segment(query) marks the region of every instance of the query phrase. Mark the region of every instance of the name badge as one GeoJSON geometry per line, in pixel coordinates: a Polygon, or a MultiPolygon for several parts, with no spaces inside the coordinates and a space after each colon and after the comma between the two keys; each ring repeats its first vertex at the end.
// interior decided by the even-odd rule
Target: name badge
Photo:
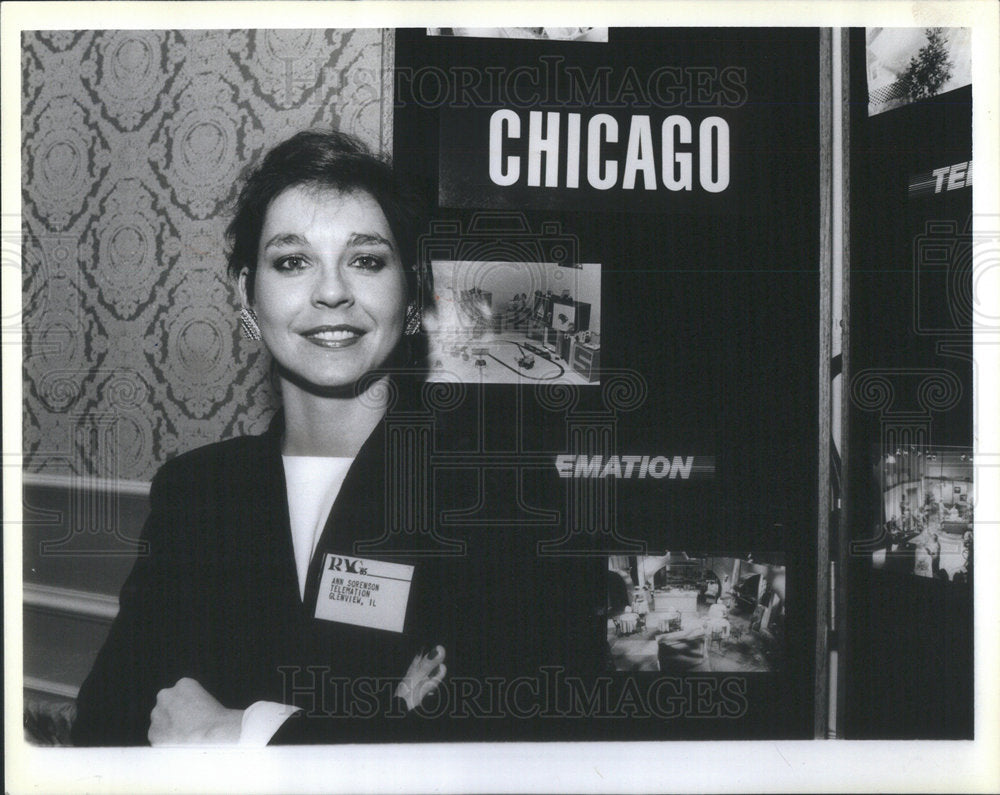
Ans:
{"type": "Polygon", "coordinates": [[[403,631],[414,566],[409,565],[350,557],[328,553],[325,556],[314,617],[325,620],[395,632],[403,631]]]}

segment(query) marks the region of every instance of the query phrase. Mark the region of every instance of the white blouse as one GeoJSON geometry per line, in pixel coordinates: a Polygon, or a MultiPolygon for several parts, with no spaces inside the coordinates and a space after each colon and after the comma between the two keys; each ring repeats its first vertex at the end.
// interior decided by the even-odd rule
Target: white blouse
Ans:
{"type": "Polygon", "coordinates": [[[305,582],[309,564],[327,521],[331,509],[354,459],[346,457],[293,456],[282,455],[286,484],[291,532],[300,593],[300,598],[304,598],[305,582]]]}
{"type": "MultiPolygon", "coordinates": [[[[300,594],[303,600],[309,564],[326,524],[329,514],[354,459],[345,457],[290,456],[282,455],[286,485],[291,533],[300,594]]],[[[273,702],[258,701],[244,711],[240,741],[241,746],[264,747],[284,721],[298,710],[294,707],[273,702]]]]}

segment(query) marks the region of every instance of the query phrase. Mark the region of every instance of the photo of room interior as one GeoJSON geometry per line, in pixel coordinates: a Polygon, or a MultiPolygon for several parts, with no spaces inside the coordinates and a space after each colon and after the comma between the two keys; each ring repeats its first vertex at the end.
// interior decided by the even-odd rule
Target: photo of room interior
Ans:
{"type": "Polygon", "coordinates": [[[599,383],[601,298],[600,291],[601,265],[593,263],[570,266],[547,263],[480,261],[433,261],[432,266],[434,289],[434,308],[423,321],[429,337],[429,380],[477,383],[523,383],[556,381],[580,385],[599,383]]]}
{"type": "Polygon", "coordinates": [[[945,449],[906,445],[881,455],[878,465],[882,499],[883,526],[880,536],[883,546],[872,553],[873,568],[953,582],[968,582],[972,576],[975,490],[972,449],[945,449]]]}
{"type": "Polygon", "coordinates": [[[662,555],[608,557],[607,638],[616,671],[707,672],[766,672],[780,670],[784,656],[785,568],[777,556],[749,554],[743,557],[669,551],[662,555]]]}

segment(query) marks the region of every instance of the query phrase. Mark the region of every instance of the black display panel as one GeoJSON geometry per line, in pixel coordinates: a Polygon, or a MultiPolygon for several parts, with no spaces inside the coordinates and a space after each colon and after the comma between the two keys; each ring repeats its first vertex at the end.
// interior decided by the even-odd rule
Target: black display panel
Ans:
{"type": "MultiPolygon", "coordinates": [[[[972,317],[972,93],[969,85],[868,115],[865,29],[851,34],[851,222],[849,471],[846,518],[850,541],[846,583],[848,616],[841,650],[846,656],[844,731],[849,738],[893,739],[902,738],[947,739],[973,737],[973,533],[974,507],[972,317]]],[[[868,44],[880,29],[867,29],[868,44]]]]}
{"type": "MultiPolygon", "coordinates": [[[[558,576],[559,560],[589,559],[604,573],[598,642],[608,644],[607,709],[573,715],[559,735],[584,739],[806,738],[812,736],[816,588],[819,278],[819,34],[812,29],[610,29],[605,43],[434,36],[418,29],[396,33],[395,163],[422,182],[438,201],[423,253],[434,266],[438,306],[459,306],[432,354],[432,380],[458,380],[466,386],[451,418],[482,430],[484,471],[529,505],[546,502],[535,472],[559,474],[557,518],[522,525],[558,576]],[[616,120],[618,142],[608,143],[609,122],[600,128],[596,182],[616,163],[617,179],[594,188],[585,133],[600,113],[616,120]],[[699,132],[704,125],[713,163],[702,172],[699,132]],[[599,265],[599,290],[593,290],[586,274],[599,265]],[[576,116],[580,127],[580,146],[571,143],[576,116]],[[579,187],[566,185],[574,161],[579,187]],[[668,118],[673,151],[661,137],[668,118]],[[691,190],[668,188],[688,178],[691,190]],[[550,154],[557,165],[546,184],[550,154]],[[550,118],[560,134],[547,137],[550,118]]],[[[538,720],[523,722],[520,736],[530,737],[538,720]]]]}

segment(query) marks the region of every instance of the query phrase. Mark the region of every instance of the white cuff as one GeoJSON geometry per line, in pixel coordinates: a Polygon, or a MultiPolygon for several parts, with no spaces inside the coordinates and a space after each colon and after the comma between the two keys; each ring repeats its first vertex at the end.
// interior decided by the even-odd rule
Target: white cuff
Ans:
{"type": "Polygon", "coordinates": [[[243,714],[239,745],[251,747],[265,747],[284,722],[294,713],[300,711],[299,708],[274,702],[258,701],[248,707],[243,714]]]}

